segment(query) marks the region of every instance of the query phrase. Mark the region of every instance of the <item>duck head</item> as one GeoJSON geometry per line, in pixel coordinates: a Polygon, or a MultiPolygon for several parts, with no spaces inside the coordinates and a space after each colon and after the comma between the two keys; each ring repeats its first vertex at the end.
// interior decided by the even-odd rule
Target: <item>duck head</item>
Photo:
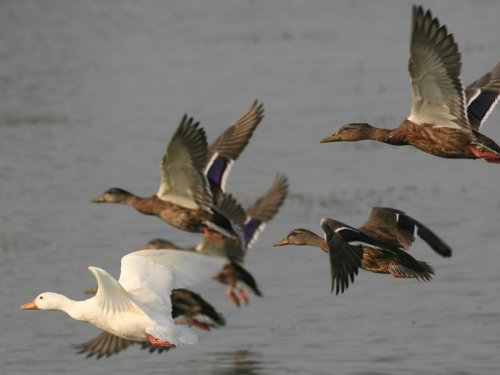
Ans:
{"type": "Polygon", "coordinates": [[[293,245],[299,245],[297,246],[306,245],[310,245],[312,241],[310,241],[317,238],[320,237],[313,232],[306,229],[301,228],[297,228],[292,231],[284,237],[284,238],[273,244],[274,247],[280,246],[293,245]]]}
{"type": "Polygon", "coordinates": [[[324,143],[346,141],[357,141],[371,139],[374,127],[367,123],[351,123],[343,126],[336,132],[324,138],[319,142],[324,143]]]}
{"type": "Polygon", "coordinates": [[[116,188],[110,188],[100,195],[91,199],[90,202],[95,203],[125,203],[128,198],[133,197],[133,194],[123,189],[114,187],[116,188]]]}
{"type": "Polygon", "coordinates": [[[59,294],[55,293],[45,292],[40,294],[33,300],[20,306],[21,310],[60,310],[60,307],[65,297],[59,294]]]}

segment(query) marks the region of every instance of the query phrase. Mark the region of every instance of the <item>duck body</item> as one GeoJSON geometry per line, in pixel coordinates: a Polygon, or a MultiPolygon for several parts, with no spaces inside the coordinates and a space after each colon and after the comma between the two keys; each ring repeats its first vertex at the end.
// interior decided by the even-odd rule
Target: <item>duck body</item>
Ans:
{"type": "MultiPolygon", "coordinates": [[[[99,313],[93,316],[87,316],[84,320],[112,334],[128,340],[139,341],[147,341],[148,334],[158,338],[169,338],[169,342],[174,343],[178,343],[181,337],[176,330],[169,327],[161,316],[154,314],[154,312],[133,302],[134,309],[127,311],[120,311],[116,312],[112,311],[106,314],[99,313]]],[[[130,294],[131,301],[135,300],[134,294],[130,294]]],[[[183,339],[183,343],[187,344],[191,343],[189,339],[186,343],[183,339]]],[[[96,311],[92,307],[91,311],[96,311]]],[[[94,308],[96,304],[92,303],[94,308]]]]}
{"type": "Polygon", "coordinates": [[[141,197],[133,196],[128,199],[125,204],[131,206],[144,215],[156,216],[162,220],[175,228],[190,232],[203,232],[207,222],[218,220],[216,212],[211,213],[206,210],[198,208],[198,209],[187,208],[168,201],[162,200],[156,194],[149,197],[141,197]]]}
{"type": "Polygon", "coordinates": [[[494,141],[480,133],[475,131],[471,132],[465,132],[459,129],[448,127],[435,128],[432,124],[417,124],[409,120],[405,120],[397,129],[388,132],[388,136],[384,142],[393,145],[410,145],[420,150],[438,157],[453,159],[476,159],[480,157],[477,152],[475,154],[472,150],[487,152],[494,152],[500,154],[500,148],[494,141]]]}
{"type": "Polygon", "coordinates": [[[398,248],[391,248],[388,252],[387,248],[381,249],[369,246],[362,246],[362,251],[361,268],[372,273],[389,274],[397,278],[415,278],[425,280],[430,280],[435,272],[433,268],[426,262],[417,260],[406,252],[398,248]]]}
{"type": "MultiPolygon", "coordinates": [[[[179,288],[172,290],[171,296],[172,308],[172,317],[176,324],[181,324],[195,327],[202,330],[208,330],[221,327],[225,325],[225,318],[219,313],[207,302],[198,294],[186,289],[179,288]]],[[[119,353],[135,343],[141,343],[141,349],[148,349],[150,353],[168,351],[172,347],[162,346],[157,346],[148,341],[141,341],[131,340],[117,336],[107,331],[103,331],[92,339],[76,346],[78,350],[78,354],[85,354],[89,357],[95,356],[97,359],[119,353]]]]}

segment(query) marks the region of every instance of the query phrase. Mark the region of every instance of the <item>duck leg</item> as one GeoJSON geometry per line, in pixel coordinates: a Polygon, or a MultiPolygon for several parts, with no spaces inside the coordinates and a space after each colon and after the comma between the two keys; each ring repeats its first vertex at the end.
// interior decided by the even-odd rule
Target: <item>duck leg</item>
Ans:
{"type": "Polygon", "coordinates": [[[494,152],[481,151],[479,150],[474,146],[469,146],[469,148],[473,155],[477,158],[482,158],[486,161],[490,163],[500,163],[500,155],[494,152]]]}
{"type": "Polygon", "coordinates": [[[147,333],[145,334],[147,339],[153,346],[169,347],[173,347],[176,345],[166,340],[162,340],[151,335],[147,333]]]}
{"type": "Polygon", "coordinates": [[[204,227],[204,234],[206,238],[212,241],[217,242],[223,242],[226,240],[225,239],[229,238],[220,233],[209,229],[210,228],[204,227]]]}
{"type": "Polygon", "coordinates": [[[227,288],[227,294],[230,300],[239,308],[240,306],[240,301],[234,292],[234,287],[230,285],[227,288]]]}
{"type": "Polygon", "coordinates": [[[249,300],[247,295],[244,289],[240,288],[238,288],[238,291],[241,298],[247,306],[249,304],[249,300]]]}

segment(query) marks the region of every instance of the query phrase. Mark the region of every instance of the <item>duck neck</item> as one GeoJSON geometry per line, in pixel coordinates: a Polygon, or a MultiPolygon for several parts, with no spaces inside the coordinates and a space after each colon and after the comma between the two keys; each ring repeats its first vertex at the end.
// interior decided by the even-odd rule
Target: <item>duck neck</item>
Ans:
{"type": "Polygon", "coordinates": [[[135,208],[138,211],[144,214],[149,215],[157,215],[161,209],[162,201],[155,195],[146,198],[135,196],[128,197],[124,203],[135,208]]]}
{"type": "Polygon", "coordinates": [[[370,135],[370,139],[373,140],[380,142],[387,143],[391,143],[390,141],[390,137],[392,130],[388,129],[372,127],[370,135]]]}
{"type": "Polygon", "coordinates": [[[132,196],[128,196],[123,202],[123,204],[128,205],[134,207],[144,205],[144,200],[146,200],[142,197],[131,195],[132,196]]]}
{"type": "Polygon", "coordinates": [[[90,306],[95,297],[86,300],[80,301],[73,300],[65,296],[61,295],[60,302],[58,308],[58,310],[64,311],[66,313],[72,318],[76,320],[89,321],[93,319],[91,312],[93,311],[90,306]]]}
{"type": "Polygon", "coordinates": [[[327,253],[329,252],[327,244],[324,238],[314,233],[311,233],[305,240],[305,245],[314,246],[314,247],[318,247],[323,251],[327,253]]]}

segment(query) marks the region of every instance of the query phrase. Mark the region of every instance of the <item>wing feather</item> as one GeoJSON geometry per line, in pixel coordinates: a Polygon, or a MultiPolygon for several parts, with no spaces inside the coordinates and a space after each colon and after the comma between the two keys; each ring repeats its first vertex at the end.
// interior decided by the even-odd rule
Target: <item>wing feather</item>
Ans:
{"type": "Polygon", "coordinates": [[[97,280],[97,291],[95,297],[96,303],[106,314],[118,314],[128,310],[129,311],[140,310],[131,299],[124,287],[106,271],[97,267],[92,267],[87,267],[97,280]]]}
{"type": "Polygon", "coordinates": [[[94,338],[76,346],[76,349],[79,349],[78,354],[86,354],[87,358],[91,357],[95,355],[97,360],[104,356],[108,357],[114,354],[116,354],[126,349],[131,345],[135,343],[134,341],[128,340],[114,335],[106,331],[102,331],[99,335],[94,338]]]}
{"type": "Polygon", "coordinates": [[[264,115],[263,103],[259,104],[258,101],[255,101],[248,111],[208,146],[208,151],[207,162],[205,168],[205,174],[209,182],[213,195],[219,197],[225,190],[227,179],[235,160],[237,160],[249,142],[252,136],[254,131],[261,121],[264,115]]]}
{"type": "Polygon", "coordinates": [[[201,208],[209,211],[212,203],[212,196],[208,187],[208,182],[203,172],[207,156],[207,142],[204,130],[200,128],[198,122],[194,122],[193,118],[184,115],[168,146],[165,154],[162,160],[161,173],[161,181],[157,195],[162,200],[169,201],[186,208],[195,209],[201,208]]]}
{"type": "MultiPolygon", "coordinates": [[[[208,160],[212,160],[216,156],[223,156],[225,159],[236,160],[247,145],[254,131],[264,117],[264,109],[263,104],[255,100],[249,110],[227,129],[216,139],[208,146],[208,160]]],[[[210,167],[210,161],[207,165],[207,171],[210,167]]]]}
{"type": "Polygon", "coordinates": [[[444,257],[450,257],[452,254],[452,249],[430,229],[422,223],[411,217],[404,212],[393,208],[383,207],[373,207],[368,218],[360,229],[361,230],[380,241],[402,248],[409,250],[417,235],[423,240],[437,253],[444,257]]]}
{"type": "Polygon", "coordinates": [[[191,251],[187,251],[168,249],[146,249],[133,252],[123,257],[121,263],[121,272],[119,282],[126,290],[141,289],[141,288],[150,290],[160,296],[170,304],[170,294],[172,289],[185,287],[202,280],[207,279],[214,275],[218,270],[227,260],[223,258],[211,257],[191,251]]]}
{"type": "Polygon", "coordinates": [[[347,227],[335,220],[329,218],[325,218],[320,222],[325,234],[325,240],[329,250],[330,265],[332,284],[331,291],[335,291],[337,295],[344,292],[349,287],[349,279],[352,284],[361,264],[362,252],[362,248],[357,246],[352,246],[343,238],[338,229],[347,227]]]}
{"type": "Polygon", "coordinates": [[[253,204],[246,209],[246,214],[247,218],[244,227],[244,235],[247,246],[249,249],[256,241],[260,233],[264,230],[265,226],[277,213],[284,202],[288,194],[288,178],[282,174],[277,174],[272,184],[253,204]]]}
{"type": "Polygon", "coordinates": [[[466,111],[465,96],[460,78],[461,62],[461,56],[452,34],[448,34],[446,26],[440,26],[438,19],[433,17],[430,11],[424,12],[423,8],[414,6],[413,10],[409,68],[412,86],[412,105],[409,120],[418,124],[432,124],[436,127],[450,127],[470,132],[466,111]]]}
{"type": "Polygon", "coordinates": [[[482,125],[491,113],[498,102],[500,97],[500,63],[497,63],[493,69],[477,80],[466,87],[465,92],[467,103],[468,118],[471,128],[476,131],[479,131],[482,125]]]}

